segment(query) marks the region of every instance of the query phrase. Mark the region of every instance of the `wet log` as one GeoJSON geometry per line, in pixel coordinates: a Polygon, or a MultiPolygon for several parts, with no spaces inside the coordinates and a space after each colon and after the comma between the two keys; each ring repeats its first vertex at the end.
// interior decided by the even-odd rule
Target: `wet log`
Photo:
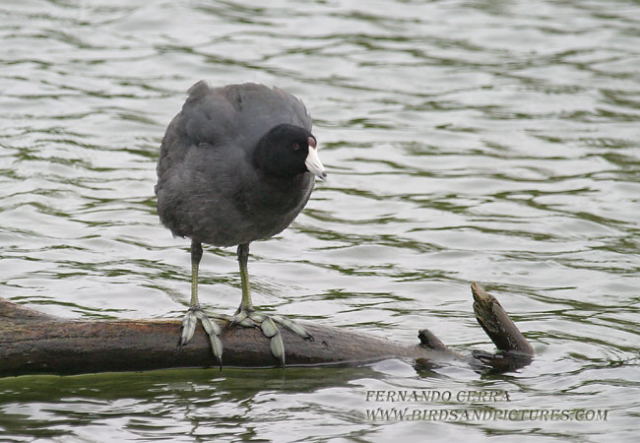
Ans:
{"type": "MultiPolygon", "coordinates": [[[[134,371],[182,367],[216,367],[217,363],[212,354],[207,336],[199,325],[190,344],[181,347],[177,345],[181,324],[181,320],[80,320],[55,317],[0,299],[0,376],[13,376],[27,374],[74,374],[113,371],[134,371]]],[[[481,293],[479,304],[486,307],[476,310],[477,319],[499,349],[497,354],[483,353],[466,357],[451,351],[434,335],[426,329],[419,332],[420,343],[414,344],[397,343],[370,335],[339,328],[300,322],[314,337],[314,341],[306,341],[286,330],[281,330],[285,346],[287,366],[356,365],[392,358],[401,358],[431,364],[442,364],[453,359],[465,361],[473,365],[485,365],[501,370],[509,370],[523,365],[522,355],[531,358],[534,351],[495,299],[475,284],[474,296],[481,293]]],[[[224,344],[223,367],[274,367],[279,363],[271,354],[269,343],[258,328],[230,327],[223,321],[218,321],[223,330],[220,338],[224,344]]]]}
{"type": "Polygon", "coordinates": [[[486,292],[478,283],[474,282],[471,286],[474,302],[473,307],[477,321],[499,350],[497,353],[488,353],[481,351],[473,351],[472,356],[476,359],[490,366],[497,371],[501,372],[516,369],[527,365],[532,361],[534,353],[533,348],[511,319],[495,297],[486,292]]]}

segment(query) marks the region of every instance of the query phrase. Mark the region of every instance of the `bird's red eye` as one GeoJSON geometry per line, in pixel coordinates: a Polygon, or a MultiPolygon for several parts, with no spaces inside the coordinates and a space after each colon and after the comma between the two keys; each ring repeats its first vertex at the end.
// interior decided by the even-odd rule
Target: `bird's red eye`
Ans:
{"type": "Polygon", "coordinates": [[[293,150],[296,151],[300,149],[300,145],[298,143],[294,143],[293,146],[293,150]]]}

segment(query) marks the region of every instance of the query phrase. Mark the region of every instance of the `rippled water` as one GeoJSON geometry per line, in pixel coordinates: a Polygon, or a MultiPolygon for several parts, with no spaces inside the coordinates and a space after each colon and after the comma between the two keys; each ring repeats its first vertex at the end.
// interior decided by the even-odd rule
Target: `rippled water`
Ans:
{"type": "MultiPolygon", "coordinates": [[[[185,240],[175,239],[158,223],[153,194],[156,160],[163,129],[182,104],[187,87],[201,78],[215,85],[246,81],[276,84],[301,97],[311,111],[329,181],[318,185],[306,210],[288,230],[270,241],[254,243],[250,264],[255,303],[297,317],[413,342],[418,329],[427,327],[458,350],[494,348],[473,318],[468,283],[478,279],[499,298],[537,349],[537,358],[528,368],[498,376],[450,366],[421,373],[405,362],[391,361],[357,369],[185,370],[61,377],[25,377],[0,379],[0,430],[3,441],[213,440],[220,441],[369,441],[482,440],[497,436],[513,441],[635,441],[640,420],[639,296],[640,246],[640,4],[636,1],[380,1],[250,2],[218,1],[18,1],[0,4],[0,246],[0,296],[52,314],[82,318],[179,317],[187,307],[189,260],[185,240]],[[442,409],[452,408],[557,409],[596,408],[607,411],[607,420],[371,420],[367,408],[442,409]],[[399,403],[366,401],[367,391],[428,390],[444,393],[506,391],[509,401],[399,403]]],[[[207,248],[202,266],[201,300],[222,312],[232,313],[241,299],[234,250],[207,248]]]]}

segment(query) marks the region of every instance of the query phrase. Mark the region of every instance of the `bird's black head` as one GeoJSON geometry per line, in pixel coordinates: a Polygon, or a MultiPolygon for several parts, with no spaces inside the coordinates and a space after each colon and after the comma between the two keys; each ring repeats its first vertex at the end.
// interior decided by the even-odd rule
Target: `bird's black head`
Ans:
{"type": "Polygon", "coordinates": [[[254,161],[257,167],[270,175],[282,177],[290,177],[305,172],[310,172],[320,179],[324,179],[326,174],[317,154],[317,146],[315,137],[306,129],[298,126],[287,124],[280,124],[268,131],[259,141],[254,154],[254,161]]]}

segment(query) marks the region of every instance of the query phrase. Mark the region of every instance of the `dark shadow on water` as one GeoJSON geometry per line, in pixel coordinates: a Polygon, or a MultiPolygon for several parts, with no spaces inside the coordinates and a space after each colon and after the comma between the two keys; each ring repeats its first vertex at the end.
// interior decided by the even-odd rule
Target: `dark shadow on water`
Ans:
{"type": "Polygon", "coordinates": [[[223,401],[245,401],[262,392],[271,391],[286,393],[307,392],[330,387],[348,386],[351,381],[361,378],[381,377],[381,373],[368,366],[352,368],[327,368],[247,369],[175,369],[141,372],[92,374],[75,376],[32,376],[10,377],[0,379],[0,405],[15,402],[60,402],[70,398],[100,401],[127,398],[142,400],[157,401],[158,397],[170,395],[176,398],[195,399],[216,398],[223,401]]]}

